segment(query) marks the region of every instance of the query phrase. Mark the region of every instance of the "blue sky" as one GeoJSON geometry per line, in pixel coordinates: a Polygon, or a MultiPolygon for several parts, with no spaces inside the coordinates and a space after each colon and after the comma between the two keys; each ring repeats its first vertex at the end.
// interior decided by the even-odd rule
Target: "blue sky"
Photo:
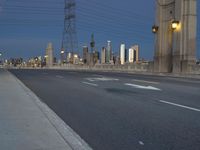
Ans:
{"type": "MultiPolygon", "coordinates": [[[[151,27],[154,23],[155,7],[155,0],[124,0],[123,2],[118,0],[77,0],[77,30],[80,52],[82,49],[82,45],[89,44],[91,34],[94,32],[97,50],[106,45],[107,40],[111,40],[114,51],[118,52],[120,43],[124,42],[128,48],[134,44],[140,44],[140,57],[145,59],[152,60],[154,51],[154,36],[151,32],[151,27]]],[[[35,56],[43,55],[48,42],[53,42],[55,53],[59,56],[61,45],[63,27],[64,11],[63,13],[64,0],[0,0],[0,48],[3,52],[5,57],[9,58],[12,57],[21,57],[28,58],[35,56]]],[[[197,53],[200,58],[200,37],[198,37],[198,50],[197,53]]],[[[198,22],[198,36],[200,35],[200,28],[198,22]]],[[[200,14],[198,9],[198,20],[200,20],[199,14],[200,14]]],[[[199,2],[197,8],[200,8],[199,2]]]]}

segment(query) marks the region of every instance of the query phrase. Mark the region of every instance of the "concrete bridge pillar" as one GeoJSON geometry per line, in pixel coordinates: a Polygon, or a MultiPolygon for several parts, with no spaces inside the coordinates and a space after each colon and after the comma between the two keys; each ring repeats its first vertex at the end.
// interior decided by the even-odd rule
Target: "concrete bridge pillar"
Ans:
{"type": "Polygon", "coordinates": [[[196,60],[196,41],[197,23],[197,19],[196,0],[156,0],[156,6],[157,10],[156,15],[156,25],[158,29],[155,36],[155,44],[154,67],[154,72],[172,72],[177,73],[184,72],[188,72],[188,65],[194,65],[196,60]],[[172,28],[172,23],[176,23],[176,27],[172,28]]]}

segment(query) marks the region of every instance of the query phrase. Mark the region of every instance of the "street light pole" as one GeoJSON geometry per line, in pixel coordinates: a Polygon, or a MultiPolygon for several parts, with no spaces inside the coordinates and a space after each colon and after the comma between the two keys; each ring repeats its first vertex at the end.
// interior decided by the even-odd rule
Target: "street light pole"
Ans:
{"type": "Polygon", "coordinates": [[[0,65],[3,65],[2,60],[2,52],[0,52],[0,65]]]}

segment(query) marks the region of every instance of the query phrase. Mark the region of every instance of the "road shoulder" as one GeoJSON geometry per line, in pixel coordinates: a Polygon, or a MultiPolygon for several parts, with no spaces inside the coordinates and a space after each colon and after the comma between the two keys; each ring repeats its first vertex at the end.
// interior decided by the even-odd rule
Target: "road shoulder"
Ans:
{"type": "Polygon", "coordinates": [[[0,81],[1,85],[0,90],[1,99],[0,112],[0,118],[2,121],[0,125],[0,142],[1,143],[0,149],[5,149],[14,150],[18,149],[23,150],[30,149],[28,150],[37,149],[52,150],[56,149],[63,150],[89,150],[91,149],[87,143],[83,140],[62,120],[44,103],[28,88],[18,79],[13,75],[9,72],[5,70],[0,70],[0,81]]]}

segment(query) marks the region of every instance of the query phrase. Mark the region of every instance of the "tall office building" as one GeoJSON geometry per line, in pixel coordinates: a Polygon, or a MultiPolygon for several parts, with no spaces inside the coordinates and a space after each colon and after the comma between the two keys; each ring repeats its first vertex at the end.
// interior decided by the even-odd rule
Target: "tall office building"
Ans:
{"type": "Polygon", "coordinates": [[[69,52],[67,54],[67,63],[69,63],[73,64],[73,53],[69,52]]]}
{"type": "Polygon", "coordinates": [[[46,65],[49,67],[53,66],[54,59],[53,52],[53,48],[52,43],[48,43],[46,50],[46,57],[45,55],[46,59],[46,65]]]}
{"type": "Polygon", "coordinates": [[[101,64],[105,64],[106,62],[106,49],[107,48],[103,47],[101,53],[101,64]]]}
{"type": "Polygon", "coordinates": [[[99,62],[99,52],[97,50],[93,52],[93,58],[94,64],[98,64],[99,62]]]}
{"type": "Polygon", "coordinates": [[[139,45],[135,45],[133,46],[134,52],[134,61],[137,62],[139,61],[139,45]]]}
{"type": "Polygon", "coordinates": [[[89,50],[87,46],[83,46],[83,63],[86,64],[87,62],[87,56],[89,52],[89,50]]]}
{"type": "Polygon", "coordinates": [[[128,59],[129,63],[138,62],[139,60],[139,46],[137,45],[132,46],[129,50],[129,61],[128,59]]]}
{"type": "Polygon", "coordinates": [[[106,63],[110,63],[111,59],[112,51],[112,46],[111,41],[107,41],[107,45],[106,58],[106,63]]]}
{"type": "Polygon", "coordinates": [[[121,65],[125,64],[125,52],[126,54],[125,48],[125,44],[121,44],[120,49],[120,64],[123,64],[121,65]]]}
{"type": "Polygon", "coordinates": [[[134,52],[133,48],[129,48],[129,63],[133,63],[134,61],[134,52]]]}

